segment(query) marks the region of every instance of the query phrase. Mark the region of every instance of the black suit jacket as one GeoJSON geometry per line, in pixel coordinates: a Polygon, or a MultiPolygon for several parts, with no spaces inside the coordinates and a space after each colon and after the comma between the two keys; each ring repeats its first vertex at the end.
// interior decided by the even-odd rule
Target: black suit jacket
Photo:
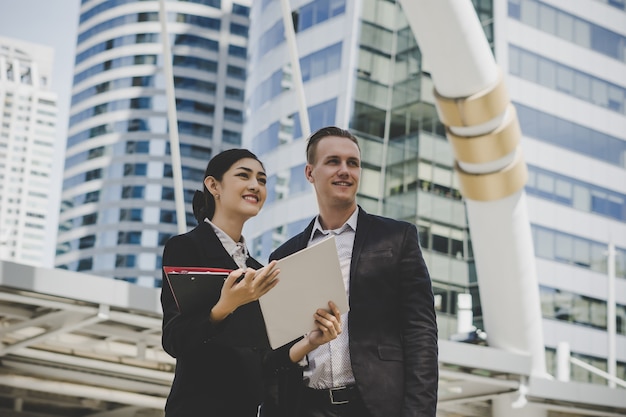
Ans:
{"type": "MultiPolygon", "coordinates": [[[[263,326],[263,320],[258,302],[253,302],[240,307],[230,316],[216,326],[209,320],[211,305],[207,305],[204,311],[186,315],[179,313],[171,291],[164,277],[161,295],[163,314],[162,343],[166,352],[177,359],[175,376],[166,405],[166,416],[181,417],[196,417],[200,415],[216,415],[222,417],[254,417],[263,396],[264,377],[280,369],[295,366],[289,359],[287,350],[283,349],[272,352],[269,348],[269,343],[250,347],[233,347],[219,339],[222,335],[230,331],[236,315],[244,315],[250,320],[250,326],[263,326]]],[[[209,224],[202,223],[188,233],[172,237],[165,246],[163,256],[163,266],[192,266],[237,269],[237,265],[227,252],[209,224]]],[[[257,269],[263,266],[252,258],[248,258],[248,266],[257,269]]]]}
{"type": "MultiPolygon", "coordinates": [[[[350,269],[349,345],[352,367],[358,389],[366,405],[373,417],[434,417],[436,413],[438,378],[438,358],[437,329],[431,280],[418,243],[417,229],[413,224],[367,214],[360,207],[350,269]]],[[[269,398],[266,416],[279,415],[286,417],[296,416],[302,384],[302,371],[292,370],[282,374],[276,394],[278,398],[269,398]]],[[[269,258],[280,259],[306,247],[314,224],[313,220],[305,230],[282,245],[269,258]]]]}

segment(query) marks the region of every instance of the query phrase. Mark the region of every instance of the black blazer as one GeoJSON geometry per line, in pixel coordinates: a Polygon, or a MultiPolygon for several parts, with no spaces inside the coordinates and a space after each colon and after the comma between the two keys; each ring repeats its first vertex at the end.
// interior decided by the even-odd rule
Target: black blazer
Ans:
{"type": "MultiPolygon", "coordinates": [[[[438,378],[438,352],[437,327],[431,281],[418,242],[417,230],[414,224],[367,214],[360,207],[350,269],[349,345],[352,367],[358,389],[372,417],[434,417],[436,413],[438,378]]],[[[268,399],[263,416],[296,417],[302,385],[302,370],[282,372],[275,397],[268,399]]],[[[285,243],[271,255],[269,259],[280,259],[306,247],[314,224],[313,220],[305,230],[285,243]]]]}
{"type": "MultiPolygon", "coordinates": [[[[269,348],[269,343],[252,347],[232,347],[220,341],[220,334],[228,333],[228,326],[239,313],[251,318],[251,326],[264,325],[258,301],[240,307],[229,317],[216,326],[209,320],[211,304],[202,312],[186,315],[179,313],[170,289],[164,277],[161,298],[163,311],[162,344],[165,351],[176,359],[175,377],[166,404],[166,416],[179,417],[215,416],[224,417],[254,417],[263,396],[264,372],[270,375],[279,369],[295,366],[289,359],[288,350],[282,349],[272,352],[269,348]]],[[[209,224],[202,223],[188,233],[172,237],[165,245],[163,256],[163,266],[192,266],[237,269],[237,265],[227,252],[209,224]]],[[[256,269],[263,266],[250,257],[247,265],[256,269]]]]}

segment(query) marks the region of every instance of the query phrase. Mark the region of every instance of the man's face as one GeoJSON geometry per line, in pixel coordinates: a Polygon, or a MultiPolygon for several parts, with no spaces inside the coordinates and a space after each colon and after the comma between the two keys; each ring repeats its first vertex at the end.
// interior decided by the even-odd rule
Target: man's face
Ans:
{"type": "Polygon", "coordinates": [[[305,174],[308,181],[314,185],[319,203],[331,206],[356,206],[356,195],[358,190],[361,172],[361,162],[359,148],[354,142],[347,138],[333,136],[329,136],[320,140],[317,144],[314,157],[314,163],[305,165],[305,174]]]}

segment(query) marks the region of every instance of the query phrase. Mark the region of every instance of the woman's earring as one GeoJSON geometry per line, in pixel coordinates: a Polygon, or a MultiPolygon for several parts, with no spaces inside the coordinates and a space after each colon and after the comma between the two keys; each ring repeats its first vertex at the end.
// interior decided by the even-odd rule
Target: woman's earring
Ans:
{"type": "Polygon", "coordinates": [[[220,195],[218,194],[215,195],[216,200],[219,200],[220,199],[220,195]]]}

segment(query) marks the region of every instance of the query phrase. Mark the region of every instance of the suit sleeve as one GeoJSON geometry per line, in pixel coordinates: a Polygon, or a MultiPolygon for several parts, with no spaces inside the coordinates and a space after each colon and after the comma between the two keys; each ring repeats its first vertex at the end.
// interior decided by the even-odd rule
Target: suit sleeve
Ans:
{"type": "Polygon", "coordinates": [[[400,294],[402,337],[405,355],[405,387],[403,417],[432,417],[436,415],[438,381],[438,336],[433,294],[431,280],[418,243],[418,235],[415,225],[410,225],[405,229],[400,262],[400,294]]]}
{"type": "MultiPolygon", "coordinates": [[[[163,312],[162,339],[162,346],[167,353],[176,358],[182,355],[187,351],[196,349],[210,342],[212,338],[228,320],[228,318],[216,325],[210,321],[210,313],[212,306],[208,306],[203,312],[186,315],[180,314],[171,290],[163,273],[161,300],[163,312]]],[[[177,236],[169,240],[164,249],[163,258],[163,265],[170,266],[197,266],[200,255],[198,250],[189,239],[182,236],[177,236]]]]}

